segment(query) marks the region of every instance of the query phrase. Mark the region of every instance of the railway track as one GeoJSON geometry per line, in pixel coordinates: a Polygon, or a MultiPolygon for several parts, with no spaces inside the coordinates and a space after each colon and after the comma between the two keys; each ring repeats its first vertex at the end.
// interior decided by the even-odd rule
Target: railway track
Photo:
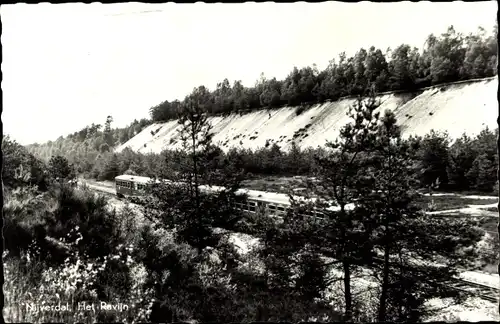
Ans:
{"type": "Polygon", "coordinates": [[[500,289],[498,288],[463,279],[457,279],[450,284],[453,288],[461,291],[470,292],[479,297],[485,300],[497,303],[500,293],[500,289]]]}

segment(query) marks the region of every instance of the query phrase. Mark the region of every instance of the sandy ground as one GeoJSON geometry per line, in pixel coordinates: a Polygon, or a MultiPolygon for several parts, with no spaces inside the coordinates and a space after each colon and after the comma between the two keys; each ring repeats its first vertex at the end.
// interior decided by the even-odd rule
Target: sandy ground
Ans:
{"type": "Polygon", "coordinates": [[[490,286],[496,288],[500,289],[500,278],[498,274],[493,274],[469,271],[466,271],[461,273],[460,277],[463,279],[490,286]]]}
{"type": "MultiPolygon", "coordinates": [[[[486,199],[484,200],[491,199],[497,199],[500,197],[496,196],[470,195],[466,195],[454,193],[433,193],[432,196],[450,196],[458,197],[466,199],[486,199]]],[[[429,193],[425,193],[424,196],[431,196],[429,193]]],[[[483,206],[485,205],[480,205],[483,206]]]]}
{"type": "Polygon", "coordinates": [[[484,210],[484,208],[491,207],[496,207],[498,204],[493,204],[491,205],[470,205],[469,207],[457,209],[446,210],[438,211],[426,212],[426,214],[431,215],[438,215],[455,216],[460,217],[464,216],[483,217],[493,217],[498,218],[498,213],[492,211],[484,210]]]}
{"type": "MultiPolygon", "coordinates": [[[[381,111],[393,110],[403,131],[403,136],[416,135],[422,136],[429,133],[431,129],[448,132],[451,138],[458,138],[465,132],[472,136],[479,133],[487,125],[491,130],[496,128],[497,107],[496,94],[499,80],[495,77],[486,79],[429,88],[414,95],[406,93],[394,94],[386,94],[379,97],[381,111]]],[[[353,99],[342,99],[338,101],[315,105],[297,116],[294,107],[286,107],[274,110],[261,110],[241,115],[235,114],[225,117],[213,117],[209,119],[213,127],[214,140],[225,152],[232,147],[242,147],[254,150],[265,146],[267,141],[271,144],[276,143],[287,151],[293,138],[300,147],[316,147],[338,136],[339,129],[349,121],[346,113],[356,100],[353,99]]],[[[154,152],[158,153],[167,148],[178,148],[180,144],[177,131],[179,127],[176,120],[161,124],[153,124],[116,149],[117,153],[127,147],[142,153],[154,152]]]]}
{"type": "Polygon", "coordinates": [[[458,305],[453,305],[449,299],[433,299],[427,303],[433,307],[442,308],[437,315],[429,318],[425,322],[434,321],[450,321],[448,322],[463,321],[475,322],[484,321],[500,321],[500,316],[498,313],[498,304],[483,300],[479,298],[469,298],[464,304],[458,305]]]}
{"type": "MultiPolygon", "coordinates": [[[[497,207],[499,203],[495,203],[491,204],[471,205],[467,207],[445,210],[438,211],[426,212],[426,214],[431,215],[439,215],[443,214],[447,216],[457,216],[490,217],[498,218],[498,212],[490,211],[484,209],[488,208],[497,207]]],[[[469,195],[464,195],[453,193],[433,193],[432,196],[450,196],[462,198],[467,199],[471,199],[498,200],[498,196],[491,196],[469,195]]],[[[431,196],[427,192],[424,196],[431,196]]]]}

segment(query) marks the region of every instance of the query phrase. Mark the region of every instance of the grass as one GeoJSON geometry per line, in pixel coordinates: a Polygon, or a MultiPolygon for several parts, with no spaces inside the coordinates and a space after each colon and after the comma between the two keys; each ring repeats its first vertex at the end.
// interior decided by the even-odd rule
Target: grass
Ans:
{"type": "MultiPolygon", "coordinates": [[[[433,190],[433,193],[438,194],[448,194],[452,193],[453,195],[457,194],[458,195],[469,196],[467,195],[487,196],[498,196],[498,193],[494,191],[492,192],[486,192],[475,190],[454,191],[452,191],[433,190]]],[[[425,193],[429,192],[425,189],[421,190],[425,193]]]]}
{"type": "Polygon", "coordinates": [[[498,199],[480,199],[464,198],[453,196],[421,196],[416,201],[417,206],[425,210],[431,211],[429,205],[433,203],[432,211],[439,211],[455,209],[466,208],[470,205],[487,205],[495,203],[498,203],[498,199]]]}
{"type": "Polygon", "coordinates": [[[6,322],[30,322],[37,323],[50,322],[73,323],[89,323],[113,321],[124,321],[140,318],[145,319],[146,312],[142,310],[142,296],[144,292],[131,290],[129,298],[121,300],[100,300],[95,289],[97,271],[103,271],[104,268],[98,269],[92,268],[92,264],[80,260],[76,263],[67,263],[61,267],[49,268],[40,261],[36,260],[30,260],[22,266],[21,260],[11,259],[6,261],[4,270],[5,278],[4,290],[5,294],[5,306],[3,314],[6,322]],[[108,304],[121,304],[129,306],[121,311],[105,309],[99,309],[102,301],[108,304]],[[94,305],[93,309],[84,310],[78,307],[83,302],[94,305]],[[66,306],[60,310],[57,307],[66,306]],[[49,307],[41,310],[40,307],[49,307]]]}
{"type": "Polygon", "coordinates": [[[489,264],[488,264],[481,269],[483,271],[492,274],[497,274],[498,269],[498,265],[493,263],[489,264]]]}
{"type": "MultiPolygon", "coordinates": [[[[79,231],[79,226],[67,230],[66,235],[60,238],[73,252],[62,262],[52,260],[49,265],[45,260],[48,252],[34,240],[20,255],[4,253],[4,272],[5,282],[4,286],[5,306],[3,314],[6,322],[32,322],[36,323],[51,322],[74,323],[117,322],[128,322],[132,319],[144,320],[146,314],[145,299],[148,295],[143,284],[146,274],[141,264],[133,259],[133,238],[137,237],[136,227],[140,224],[135,219],[135,214],[121,210],[115,220],[116,234],[123,237],[127,245],[121,244],[113,248],[114,252],[102,258],[80,255],[78,245],[83,236],[79,231]],[[128,305],[128,309],[121,311],[100,309],[101,302],[112,304],[122,303],[128,305]],[[94,304],[94,310],[85,311],[77,308],[80,301],[94,304]],[[123,280],[127,275],[130,279],[129,288],[124,288],[123,280]],[[102,296],[98,298],[98,288],[102,296]],[[64,305],[67,309],[58,309],[64,305]],[[74,239],[72,233],[79,237],[74,239]],[[123,289],[127,289],[126,295],[123,289]]],[[[35,214],[30,216],[42,215],[46,212],[57,215],[58,201],[47,198],[45,207],[36,205],[32,207],[35,214]]],[[[13,214],[24,196],[18,194],[7,201],[10,205],[7,216],[16,221],[13,214]]],[[[86,199],[78,189],[73,194],[72,199],[82,200],[86,203],[93,202],[86,199]]],[[[93,208],[96,202],[86,205],[93,208]]],[[[99,230],[101,224],[95,224],[99,230]]]]}
{"type": "Polygon", "coordinates": [[[480,227],[486,231],[491,232],[496,232],[497,230],[498,219],[492,218],[491,216],[480,221],[480,227]]]}
{"type": "Polygon", "coordinates": [[[302,178],[286,177],[279,177],[271,176],[262,178],[248,179],[242,182],[242,187],[253,190],[266,191],[271,191],[279,193],[288,194],[290,188],[294,189],[295,188],[305,187],[302,178]]]}

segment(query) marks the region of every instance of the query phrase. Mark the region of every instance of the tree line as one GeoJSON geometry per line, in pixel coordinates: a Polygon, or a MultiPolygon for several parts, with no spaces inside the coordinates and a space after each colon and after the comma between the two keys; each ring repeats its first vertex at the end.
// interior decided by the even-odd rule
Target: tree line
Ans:
{"type": "MultiPolygon", "coordinates": [[[[111,128],[113,120],[112,116],[108,116],[104,125],[92,123],[84,128],[65,137],[61,136],[56,141],[51,141],[41,144],[36,143],[25,146],[29,152],[41,160],[47,162],[54,156],[63,156],[75,167],[75,171],[79,174],[90,174],[94,168],[96,161],[100,161],[117,146],[126,142],[142,131],[142,130],[152,123],[148,119],[135,120],[129,125],[123,128],[111,128]]],[[[94,177],[97,177],[94,171],[94,177]]]]}
{"type": "MultiPolygon", "coordinates": [[[[474,137],[464,134],[452,143],[447,133],[432,131],[424,136],[412,136],[408,139],[412,146],[414,163],[420,166],[419,177],[421,187],[452,191],[475,191],[489,193],[496,191],[496,176],[498,161],[496,142],[498,131],[486,128],[474,137]]],[[[166,178],[172,178],[180,171],[178,167],[188,159],[189,154],[181,150],[166,150],[159,154],[152,153],[144,154],[134,152],[129,147],[118,153],[93,151],[85,155],[73,155],[72,151],[54,155],[52,159],[63,159],[72,167],[75,174],[93,179],[114,181],[115,177],[121,174],[137,175],[155,177],[162,175],[166,178]],[[164,161],[176,161],[176,163],[166,167],[164,161]]],[[[318,164],[315,157],[324,155],[326,148],[301,148],[293,142],[290,150],[284,151],[277,143],[256,150],[232,148],[226,153],[214,145],[212,154],[213,162],[222,171],[224,167],[223,161],[229,160],[243,170],[248,179],[265,176],[313,176],[318,169],[318,164]]]]}
{"type": "MultiPolygon", "coordinates": [[[[345,96],[361,95],[366,88],[373,87],[378,92],[401,90],[410,91],[437,84],[495,76],[497,69],[497,25],[489,36],[483,28],[466,36],[456,32],[452,25],[445,33],[437,36],[433,34],[428,36],[423,49],[414,48],[406,44],[384,51],[373,46],[368,49],[362,48],[352,57],[347,57],[345,53],[341,53],[338,58],[331,60],[325,70],[319,71],[316,66],[299,68],[295,67],[283,81],[272,78],[266,78],[263,73],[253,87],[246,87],[237,79],[232,85],[227,78],[220,82],[213,91],[202,85],[193,89],[191,95],[197,97],[204,112],[211,114],[221,114],[279,107],[286,105],[295,106],[333,101],[345,96]]],[[[165,101],[149,109],[152,121],[161,122],[176,119],[183,103],[189,96],[183,100],[165,101]]]]}

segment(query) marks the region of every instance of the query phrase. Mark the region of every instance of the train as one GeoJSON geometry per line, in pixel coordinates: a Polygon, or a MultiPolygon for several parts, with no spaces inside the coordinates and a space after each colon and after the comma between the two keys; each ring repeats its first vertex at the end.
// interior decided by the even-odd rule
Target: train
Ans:
{"type": "MultiPolygon", "coordinates": [[[[279,193],[245,189],[239,189],[235,194],[246,194],[247,200],[243,203],[236,202],[236,208],[248,213],[255,213],[281,217],[286,214],[291,205],[290,196],[285,194],[279,193]]],[[[115,178],[115,182],[116,192],[118,197],[139,197],[144,196],[148,187],[155,183],[161,183],[159,179],[154,180],[148,177],[132,175],[120,175],[115,178]]],[[[213,193],[225,189],[222,187],[200,185],[200,191],[208,193],[213,193]]],[[[305,213],[303,216],[319,218],[323,218],[322,213],[316,209],[305,213]]],[[[313,203],[318,200],[315,198],[306,199],[300,196],[293,196],[298,201],[308,201],[313,203]]],[[[335,211],[340,208],[334,204],[329,204],[328,210],[335,211]]],[[[349,209],[354,207],[352,203],[345,207],[349,209]]]]}

